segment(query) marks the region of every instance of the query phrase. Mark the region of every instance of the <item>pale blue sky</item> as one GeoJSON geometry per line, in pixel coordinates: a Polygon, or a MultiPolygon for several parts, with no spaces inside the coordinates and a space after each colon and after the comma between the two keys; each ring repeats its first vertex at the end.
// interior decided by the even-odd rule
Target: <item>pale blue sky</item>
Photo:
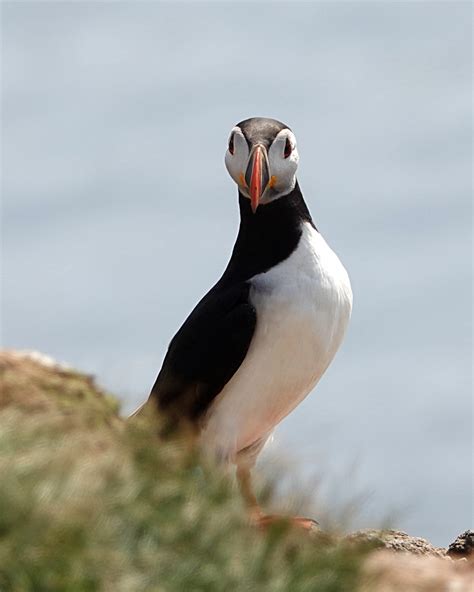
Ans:
{"type": "Polygon", "coordinates": [[[97,375],[100,382],[121,395],[126,411],[146,397],[172,335],[201,296],[221,274],[235,239],[238,220],[236,189],[222,164],[228,133],[235,122],[255,114],[275,117],[288,123],[297,135],[300,157],[300,185],[319,229],[346,265],[354,287],[354,315],[346,342],[318,388],[278,429],[271,452],[281,451],[309,475],[322,471],[350,495],[356,489],[371,493],[359,525],[370,526],[389,511],[402,511],[397,526],[444,545],[470,525],[472,489],[471,343],[471,233],[471,7],[468,2],[264,3],[247,4],[128,2],[2,3],[3,104],[3,344],[8,347],[37,349],[97,375]],[[356,462],[357,480],[343,478],[356,462]]]}

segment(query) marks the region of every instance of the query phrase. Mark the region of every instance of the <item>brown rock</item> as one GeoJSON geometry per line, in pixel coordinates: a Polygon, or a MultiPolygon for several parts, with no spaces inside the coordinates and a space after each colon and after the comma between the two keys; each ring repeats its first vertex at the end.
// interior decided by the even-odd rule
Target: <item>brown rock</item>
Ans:
{"type": "Polygon", "coordinates": [[[474,558],[474,531],[471,530],[467,530],[456,538],[454,542],[449,545],[447,552],[448,555],[454,559],[465,557],[466,558],[474,558]]]}
{"type": "Polygon", "coordinates": [[[407,552],[416,555],[431,555],[440,557],[444,557],[446,552],[444,549],[435,547],[425,539],[418,537],[411,536],[404,532],[395,530],[387,530],[366,529],[355,532],[348,536],[349,540],[360,541],[365,541],[372,543],[376,546],[383,547],[388,550],[402,552],[407,552]]]}

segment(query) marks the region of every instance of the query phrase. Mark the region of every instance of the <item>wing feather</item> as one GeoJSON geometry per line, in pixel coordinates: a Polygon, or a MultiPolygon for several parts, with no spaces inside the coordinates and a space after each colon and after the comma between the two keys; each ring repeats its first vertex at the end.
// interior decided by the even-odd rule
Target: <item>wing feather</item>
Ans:
{"type": "Polygon", "coordinates": [[[249,300],[249,285],[246,281],[227,288],[215,287],[200,301],[171,341],[161,370],[151,391],[150,398],[155,401],[159,408],[175,420],[185,420],[196,422],[204,415],[214,399],[236,372],[244,359],[250,345],[256,325],[256,312],[249,300]]]}

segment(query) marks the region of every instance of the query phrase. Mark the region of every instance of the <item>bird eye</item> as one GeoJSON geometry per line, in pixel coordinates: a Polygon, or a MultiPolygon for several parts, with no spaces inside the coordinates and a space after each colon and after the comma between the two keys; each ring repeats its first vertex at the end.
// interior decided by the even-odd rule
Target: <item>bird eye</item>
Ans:
{"type": "Polygon", "coordinates": [[[231,155],[235,154],[234,153],[234,134],[233,132],[229,140],[229,144],[228,149],[231,155]]]}
{"type": "Polygon", "coordinates": [[[286,140],[284,152],[284,157],[285,159],[289,157],[292,151],[292,147],[290,142],[288,138],[286,140]]]}

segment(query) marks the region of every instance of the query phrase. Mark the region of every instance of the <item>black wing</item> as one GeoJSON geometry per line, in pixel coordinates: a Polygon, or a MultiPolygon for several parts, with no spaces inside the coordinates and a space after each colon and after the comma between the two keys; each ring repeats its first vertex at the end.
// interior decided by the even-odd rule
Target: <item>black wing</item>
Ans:
{"type": "Polygon", "coordinates": [[[246,281],[227,288],[216,286],[199,302],[171,342],[161,370],[150,394],[150,399],[154,399],[160,409],[166,412],[171,419],[176,421],[187,420],[195,422],[205,413],[211,403],[238,369],[244,359],[253,336],[256,323],[256,310],[249,301],[249,285],[246,281]]]}

